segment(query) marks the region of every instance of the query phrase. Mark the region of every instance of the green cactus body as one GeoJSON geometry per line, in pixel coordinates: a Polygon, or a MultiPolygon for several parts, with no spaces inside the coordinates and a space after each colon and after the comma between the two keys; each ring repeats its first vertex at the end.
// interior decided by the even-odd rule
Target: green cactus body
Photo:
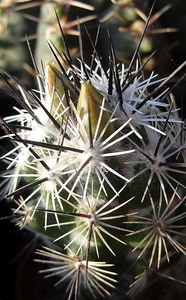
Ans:
{"type": "MultiPolygon", "coordinates": [[[[117,64],[115,52],[108,32],[109,48],[108,56],[109,67],[106,71],[102,57],[97,50],[97,40],[90,57],[91,62],[90,67],[82,58],[78,60],[78,67],[74,64],[66,45],[49,45],[55,60],[53,64],[47,61],[42,74],[37,74],[38,90],[28,90],[14,80],[19,92],[12,87],[12,91],[22,108],[17,108],[17,116],[1,118],[1,123],[6,131],[6,135],[14,142],[14,147],[1,158],[8,162],[8,167],[2,176],[5,180],[1,185],[9,183],[6,187],[6,197],[15,200],[14,216],[15,222],[20,228],[27,227],[40,234],[46,243],[44,247],[36,250],[36,261],[48,265],[42,272],[48,277],[56,276],[56,285],[62,285],[66,292],[65,297],[69,300],[100,298],[108,298],[114,286],[119,287],[112,297],[116,300],[121,298],[124,288],[124,280],[128,268],[130,275],[126,280],[132,280],[145,266],[150,273],[151,268],[159,269],[166,262],[170,263],[172,255],[176,252],[186,256],[185,243],[185,228],[186,224],[185,199],[186,180],[185,171],[185,122],[180,119],[170,91],[165,87],[170,78],[159,79],[153,72],[145,80],[143,76],[143,67],[136,53],[133,58],[133,64],[126,69],[124,64],[117,64]],[[115,279],[118,272],[119,282],[115,279]],[[60,46],[64,52],[60,53],[60,46]]],[[[136,15],[131,13],[132,8],[121,7],[113,1],[109,6],[109,10],[116,7],[120,17],[115,22],[120,25],[121,16],[130,15],[128,21],[132,22],[136,15]]],[[[108,1],[96,2],[96,13],[100,14],[100,10],[108,1]]],[[[94,46],[94,41],[89,37],[89,42],[94,46]]],[[[6,75],[13,81],[12,77],[5,71],[6,75]]]]}

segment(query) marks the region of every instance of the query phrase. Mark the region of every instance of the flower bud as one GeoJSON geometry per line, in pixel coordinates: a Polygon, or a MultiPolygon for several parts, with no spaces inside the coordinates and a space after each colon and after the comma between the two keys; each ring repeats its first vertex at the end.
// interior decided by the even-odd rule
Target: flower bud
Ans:
{"type": "Polygon", "coordinates": [[[55,66],[50,64],[51,63],[46,62],[45,75],[46,75],[47,91],[46,100],[50,110],[50,112],[55,118],[58,122],[59,124],[61,115],[64,119],[66,119],[66,115],[65,115],[64,111],[69,105],[67,97],[71,97],[73,99],[77,98],[76,92],[75,90],[70,83],[70,82],[66,76],[64,76],[62,72],[58,70],[55,66]]]}
{"type": "Polygon", "coordinates": [[[103,134],[102,139],[106,138],[114,132],[114,128],[113,124],[110,119],[110,113],[111,109],[108,102],[105,101],[105,100],[99,92],[88,82],[82,82],[81,84],[81,88],[77,106],[77,112],[81,119],[83,120],[85,128],[87,134],[93,137],[94,137],[96,133],[96,138],[100,137],[101,132],[103,134]]]}

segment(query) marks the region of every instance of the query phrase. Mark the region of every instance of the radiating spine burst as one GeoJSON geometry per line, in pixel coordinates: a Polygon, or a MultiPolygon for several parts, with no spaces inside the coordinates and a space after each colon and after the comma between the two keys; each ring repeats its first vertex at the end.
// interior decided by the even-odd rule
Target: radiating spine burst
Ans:
{"type": "Polygon", "coordinates": [[[148,23],[150,16],[130,64],[126,69],[124,64],[118,64],[109,30],[108,70],[106,70],[102,57],[98,53],[97,48],[99,29],[95,41],[92,40],[85,25],[79,25],[80,35],[80,43],[82,43],[81,29],[83,28],[93,48],[90,65],[85,64],[82,50],[77,66],[73,63],[57,13],[56,14],[64,50],[61,54],[50,40],[48,45],[54,58],[54,63],[46,62],[41,75],[34,60],[35,71],[37,75],[38,90],[29,90],[21,85],[9,74],[1,68],[2,76],[9,86],[11,93],[22,108],[15,108],[16,115],[0,119],[1,125],[7,133],[1,138],[9,138],[13,143],[13,147],[0,158],[9,165],[2,175],[1,195],[11,199],[15,198],[16,208],[14,208],[13,218],[19,227],[29,226],[49,236],[61,247],[61,252],[45,247],[35,252],[43,257],[35,261],[48,264],[47,268],[41,271],[46,277],[59,276],[55,285],[65,285],[67,300],[80,299],[83,290],[93,297],[109,295],[107,288],[113,288],[118,282],[112,277],[117,274],[104,268],[114,266],[110,262],[114,255],[116,266],[121,273],[121,280],[125,271],[120,261],[130,250],[131,256],[136,253],[136,263],[145,257],[149,271],[154,265],[159,269],[164,258],[170,263],[171,250],[186,255],[186,250],[184,241],[186,225],[185,198],[186,181],[185,138],[185,121],[179,117],[179,112],[170,93],[173,90],[165,85],[186,65],[186,61],[168,77],[161,79],[153,72],[145,80],[143,72],[148,59],[143,65],[139,57],[139,51],[148,23]],[[109,263],[101,262],[103,255],[108,259],[109,263]],[[153,90],[149,93],[149,86],[153,90]]]}

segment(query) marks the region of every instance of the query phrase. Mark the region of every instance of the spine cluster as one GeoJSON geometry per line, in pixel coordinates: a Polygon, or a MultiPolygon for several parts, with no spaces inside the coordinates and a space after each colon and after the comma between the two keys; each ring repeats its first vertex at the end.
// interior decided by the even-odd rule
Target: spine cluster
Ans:
{"type": "Polygon", "coordinates": [[[85,299],[105,297],[111,293],[116,296],[113,288],[120,286],[124,275],[127,271],[128,261],[137,266],[131,273],[131,279],[138,275],[138,270],[143,263],[147,271],[153,266],[159,270],[165,261],[171,264],[171,258],[176,253],[186,256],[185,239],[186,213],[185,208],[186,171],[185,154],[185,122],[180,117],[180,112],[176,105],[170,89],[165,85],[185,64],[180,67],[170,77],[161,79],[152,72],[148,78],[143,78],[143,66],[135,54],[131,65],[127,68],[122,64],[117,64],[111,39],[108,33],[110,46],[109,53],[109,69],[105,70],[101,58],[94,47],[91,55],[91,65],[86,65],[82,58],[77,66],[73,63],[68,52],[60,54],[53,44],[49,44],[54,57],[54,63],[46,63],[42,73],[37,73],[38,90],[27,90],[2,69],[3,78],[9,77],[15,84],[10,86],[14,97],[22,108],[16,108],[16,115],[0,119],[1,123],[6,132],[5,137],[12,141],[12,149],[1,157],[7,164],[1,185],[2,195],[14,200],[16,207],[13,213],[16,225],[21,228],[25,226],[43,234],[51,241],[49,246],[36,250],[36,260],[49,266],[41,271],[47,277],[56,276],[56,285],[65,285],[66,299],[85,299]]]}

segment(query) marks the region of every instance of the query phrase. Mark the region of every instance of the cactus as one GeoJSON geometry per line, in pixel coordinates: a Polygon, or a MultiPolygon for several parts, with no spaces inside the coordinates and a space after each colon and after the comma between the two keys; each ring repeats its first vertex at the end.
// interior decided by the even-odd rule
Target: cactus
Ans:
{"type": "Polygon", "coordinates": [[[90,37],[86,24],[80,26],[80,41],[83,47],[81,31],[83,29],[92,47],[89,65],[84,61],[83,52],[76,65],[73,61],[61,25],[57,16],[59,30],[64,51],[62,53],[52,42],[48,42],[54,61],[47,61],[40,72],[33,61],[37,78],[38,89],[28,90],[5,70],[1,68],[2,78],[8,83],[10,91],[19,104],[15,115],[1,118],[1,125],[6,132],[3,138],[11,139],[12,147],[0,158],[9,165],[2,175],[1,195],[6,197],[12,205],[12,220],[21,229],[28,228],[41,236],[44,245],[35,250],[35,262],[44,267],[39,271],[47,278],[54,278],[55,287],[62,287],[61,299],[121,299],[125,295],[134,299],[144,285],[148,286],[152,273],[162,278],[169,277],[174,281],[182,282],[177,258],[183,261],[186,254],[185,235],[186,222],[185,199],[186,195],[185,122],[180,116],[172,92],[166,85],[186,64],[184,61],[170,76],[163,79],[153,72],[145,79],[143,72],[148,60],[143,64],[139,58],[139,51],[148,25],[148,21],[130,63],[127,67],[122,63],[118,64],[110,30],[107,31],[109,50],[106,70],[102,57],[97,49],[99,30],[95,40],[90,37]],[[126,284],[131,285],[127,290],[126,284]]]}

